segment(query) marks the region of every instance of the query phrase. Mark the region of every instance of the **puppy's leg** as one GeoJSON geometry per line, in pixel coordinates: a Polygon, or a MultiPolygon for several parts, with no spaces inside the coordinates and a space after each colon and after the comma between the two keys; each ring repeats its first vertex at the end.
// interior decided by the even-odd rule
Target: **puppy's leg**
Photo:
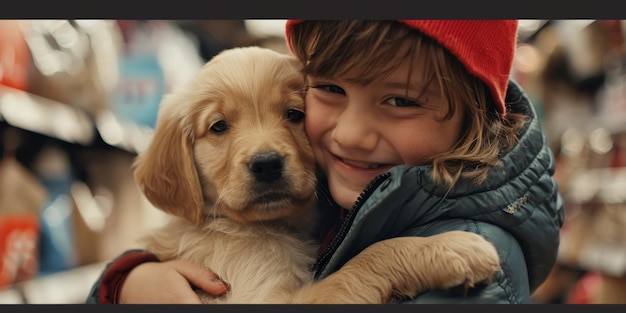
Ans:
{"type": "Polygon", "coordinates": [[[293,303],[352,303],[379,304],[392,302],[394,296],[413,297],[421,292],[434,289],[444,289],[461,285],[470,287],[479,282],[491,279],[500,269],[499,257],[493,245],[481,236],[473,233],[458,231],[452,231],[429,237],[400,237],[378,242],[367,248],[352,259],[336,272],[324,279],[304,288],[294,296],[293,303]]]}

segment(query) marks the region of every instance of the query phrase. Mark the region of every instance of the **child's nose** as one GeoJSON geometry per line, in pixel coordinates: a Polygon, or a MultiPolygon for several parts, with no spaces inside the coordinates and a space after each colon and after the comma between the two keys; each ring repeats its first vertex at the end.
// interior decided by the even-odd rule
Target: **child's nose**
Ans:
{"type": "Polygon", "coordinates": [[[356,149],[372,151],[376,148],[378,140],[375,124],[375,120],[371,114],[365,110],[359,110],[358,107],[348,105],[344,111],[339,116],[336,120],[336,123],[332,133],[332,139],[342,147],[348,149],[356,149]]]}

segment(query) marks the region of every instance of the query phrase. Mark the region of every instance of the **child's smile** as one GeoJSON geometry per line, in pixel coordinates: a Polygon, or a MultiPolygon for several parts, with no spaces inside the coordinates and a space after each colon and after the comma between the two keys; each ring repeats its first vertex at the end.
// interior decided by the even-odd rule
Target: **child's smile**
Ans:
{"type": "Polygon", "coordinates": [[[459,109],[453,118],[446,120],[441,119],[441,107],[447,100],[441,99],[438,84],[426,85],[420,71],[412,71],[411,85],[407,85],[408,65],[400,67],[389,76],[374,81],[364,86],[352,83],[344,79],[333,79],[309,77],[309,87],[306,97],[306,117],[305,126],[315,154],[316,161],[327,177],[331,195],[341,207],[350,208],[371,180],[396,165],[407,164],[414,165],[425,164],[435,155],[449,150],[457,141],[460,136],[462,116],[459,109]]]}
{"type": "Polygon", "coordinates": [[[343,177],[347,180],[360,181],[362,185],[365,182],[369,183],[373,178],[385,172],[395,164],[390,164],[372,163],[364,161],[357,161],[336,156],[334,156],[332,167],[335,172],[343,177]]]}

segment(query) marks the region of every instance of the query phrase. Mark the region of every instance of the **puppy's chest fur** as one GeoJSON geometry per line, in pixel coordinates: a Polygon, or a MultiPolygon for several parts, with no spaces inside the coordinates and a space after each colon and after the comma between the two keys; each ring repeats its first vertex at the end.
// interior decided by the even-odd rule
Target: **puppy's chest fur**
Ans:
{"type": "Polygon", "coordinates": [[[226,218],[220,218],[210,221],[201,229],[175,217],[169,224],[145,239],[147,244],[147,249],[156,254],[161,260],[180,259],[189,260],[203,265],[215,272],[221,279],[230,285],[230,290],[225,296],[215,297],[199,292],[202,301],[206,303],[289,303],[294,292],[313,281],[312,265],[318,248],[306,234],[295,232],[292,228],[272,223],[260,223],[242,224],[226,218]]]}

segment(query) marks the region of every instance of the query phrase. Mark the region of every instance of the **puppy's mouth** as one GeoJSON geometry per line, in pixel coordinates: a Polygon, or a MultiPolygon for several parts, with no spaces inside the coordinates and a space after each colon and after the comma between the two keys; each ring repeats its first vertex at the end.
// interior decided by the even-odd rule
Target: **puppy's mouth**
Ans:
{"type": "Polygon", "coordinates": [[[245,214],[251,214],[257,217],[255,219],[264,220],[282,218],[293,213],[293,208],[300,207],[303,203],[304,199],[298,198],[294,193],[280,192],[268,192],[250,196],[245,214]]]}
{"type": "Polygon", "coordinates": [[[267,204],[268,205],[281,203],[285,202],[289,202],[293,200],[293,196],[291,194],[282,192],[269,192],[257,196],[252,198],[251,203],[258,205],[263,205],[267,204]]]}

